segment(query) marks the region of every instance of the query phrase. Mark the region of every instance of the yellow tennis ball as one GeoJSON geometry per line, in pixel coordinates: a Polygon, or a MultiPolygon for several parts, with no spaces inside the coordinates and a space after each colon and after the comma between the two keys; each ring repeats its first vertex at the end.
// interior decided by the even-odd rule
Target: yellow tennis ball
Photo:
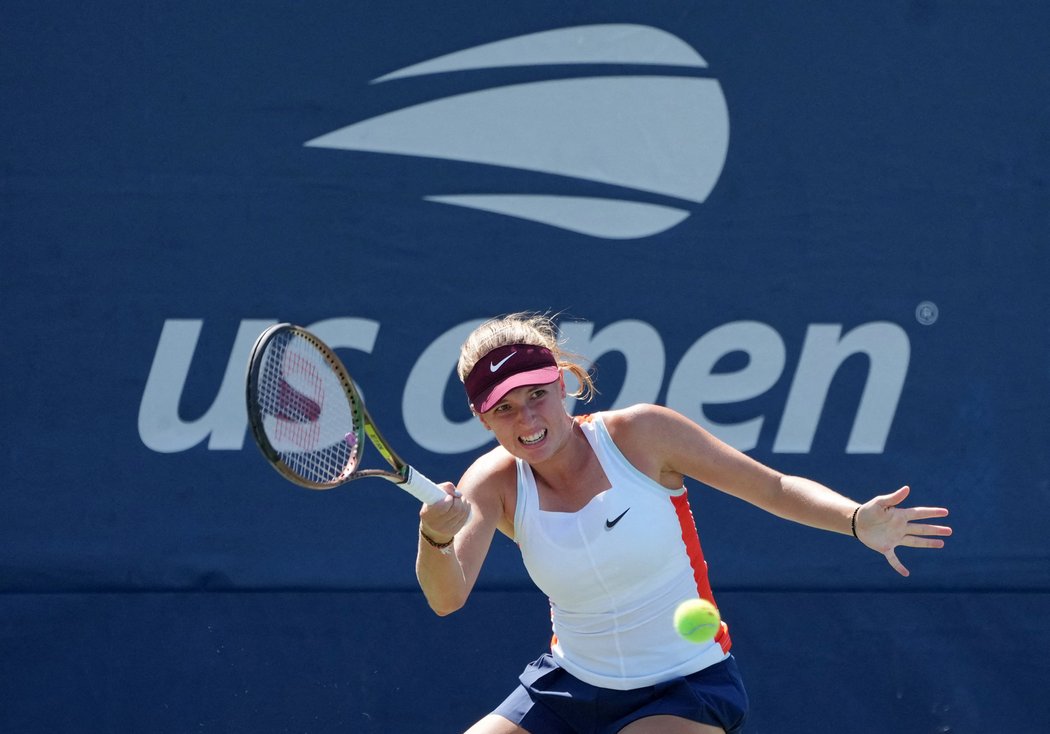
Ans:
{"type": "Polygon", "coordinates": [[[679,635],[693,643],[705,643],[712,640],[720,628],[721,619],[718,609],[710,602],[704,599],[694,598],[682,602],[676,609],[674,615],[674,626],[679,635]]]}

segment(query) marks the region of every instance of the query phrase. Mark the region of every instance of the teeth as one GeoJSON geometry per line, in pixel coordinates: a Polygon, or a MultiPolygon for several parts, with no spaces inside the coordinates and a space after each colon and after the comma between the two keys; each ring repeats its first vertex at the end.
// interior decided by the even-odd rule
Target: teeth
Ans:
{"type": "Polygon", "coordinates": [[[529,436],[524,436],[519,438],[520,442],[526,445],[530,445],[540,442],[547,434],[546,428],[534,434],[529,436]]]}

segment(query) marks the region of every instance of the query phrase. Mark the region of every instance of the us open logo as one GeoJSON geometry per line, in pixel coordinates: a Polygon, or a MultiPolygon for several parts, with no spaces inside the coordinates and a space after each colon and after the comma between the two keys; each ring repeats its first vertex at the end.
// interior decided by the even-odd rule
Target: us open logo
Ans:
{"type": "Polygon", "coordinates": [[[551,66],[617,64],[617,75],[584,76],[551,78],[486,88],[436,99],[372,117],[305,142],[304,146],[436,158],[519,169],[609,185],[615,193],[599,196],[566,194],[539,190],[527,193],[502,191],[447,194],[436,191],[425,200],[524,219],[599,238],[634,239],[655,235],[679,224],[707,199],[720,177],[728,151],[729,129],[728,109],[719,82],[707,75],[707,62],[687,43],[665,31],[642,25],[606,24],[565,28],[506,39],[437,57],[378,77],[373,83],[424,75],[496,68],[526,68],[542,77],[551,66]]]}

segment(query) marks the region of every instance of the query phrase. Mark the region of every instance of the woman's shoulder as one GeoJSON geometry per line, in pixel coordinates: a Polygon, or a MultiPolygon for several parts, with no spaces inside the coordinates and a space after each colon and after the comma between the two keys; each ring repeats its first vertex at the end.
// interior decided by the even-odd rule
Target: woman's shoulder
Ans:
{"type": "Polygon", "coordinates": [[[501,446],[497,446],[475,459],[463,475],[459,484],[468,487],[494,487],[502,489],[506,484],[516,484],[517,467],[515,458],[501,446]]]}
{"type": "Polygon", "coordinates": [[[517,465],[513,456],[501,447],[497,446],[476,459],[462,476],[457,487],[474,506],[482,516],[496,517],[496,527],[510,538],[514,537],[513,520],[516,506],[517,490],[517,465]]]}
{"type": "Polygon", "coordinates": [[[649,403],[639,403],[626,408],[607,411],[600,413],[602,421],[614,439],[621,437],[627,438],[637,435],[643,436],[650,432],[672,424],[677,414],[665,407],[649,403]]]}
{"type": "Polygon", "coordinates": [[[641,403],[626,408],[603,413],[603,420],[612,439],[623,452],[635,457],[640,451],[650,456],[663,456],[670,452],[670,447],[680,442],[682,438],[694,430],[700,429],[680,413],[666,407],[654,404],[641,403]]]}
{"type": "Polygon", "coordinates": [[[608,411],[601,413],[602,420],[611,438],[621,450],[633,448],[645,449],[659,442],[663,433],[669,425],[669,410],[657,405],[645,403],[639,403],[626,408],[608,411]]]}
{"type": "Polygon", "coordinates": [[[675,489],[681,486],[681,474],[667,471],[667,447],[670,433],[673,429],[675,413],[663,407],[651,404],[638,404],[630,407],[606,412],[601,415],[610,437],[624,457],[637,469],[665,487],[675,489]]]}

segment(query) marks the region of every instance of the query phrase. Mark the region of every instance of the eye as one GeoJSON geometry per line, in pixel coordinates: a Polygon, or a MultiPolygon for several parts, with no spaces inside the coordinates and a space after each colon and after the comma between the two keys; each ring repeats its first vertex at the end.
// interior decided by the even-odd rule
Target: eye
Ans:
{"type": "Polygon", "coordinates": [[[536,400],[543,398],[547,393],[547,388],[538,388],[532,392],[531,397],[536,400]]]}

